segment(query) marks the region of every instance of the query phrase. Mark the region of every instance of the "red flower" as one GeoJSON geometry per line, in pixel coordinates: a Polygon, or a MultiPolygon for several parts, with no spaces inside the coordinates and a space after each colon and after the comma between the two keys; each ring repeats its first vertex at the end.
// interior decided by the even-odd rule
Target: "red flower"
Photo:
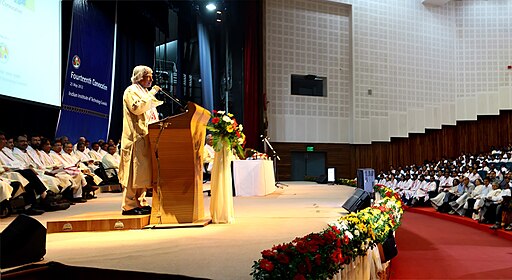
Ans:
{"type": "Polygon", "coordinates": [[[345,244],[349,244],[350,240],[348,236],[346,235],[344,235],[343,240],[344,245],[345,244]]]}
{"type": "Polygon", "coordinates": [[[217,114],[217,110],[213,110],[213,112],[212,110],[213,114],[217,114]]]}
{"type": "Polygon", "coordinates": [[[278,254],[276,258],[278,262],[285,264],[289,264],[289,260],[290,261],[288,256],[284,254],[278,254]]]}
{"type": "Polygon", "coordinates": [[[335,226],[331,226],[331,228],[336,234],[340,234],[342,232],[338,229],[339,228],[335,226]]]}
{"type": "Polygon", "coordinates": [[[272,251],[270,250],[265,250],[261,252],[262,256],[266,258],[272,257],[276,254],[272,251]]]}
{"type": "Polygon", "coordinates": [[[301,240],[297,242],[296,248],[298,252],[304,254],[308,252],[309,251],[305,242],[301,240]]]}
{"type": "Polygon", "coordinates": [[[293,280],[306,280],[306,279],[302,274],[298,274],[294,276],[293,280]]]}
{"type": "Polygon", "coordinates": [[[220,119],[221,118],[216,117],[211,120],[212,124],[216,124],[219,123],[220,119]]]}
{"type": "Polygon", "coordinates": [[[384,194],[388,197],[391,197],[392,196],[392,192],[390,191],[388,191],[384,194]]]}
{"type": "Polygon", "coordinates": [[[260,262],[259,267],[264,270],[269,272],[273,270],[274,266],[272,262],[265,259],[262,259],[260,262]]]}
{"type": "Polygon", "coordinates": [[[320,266],[322,262],[321,256],[320,254],[316,254],[314,258],[315,264],[318,266],[320,266]]]}
{"type": "Polygon", "coordinates": [[[336,263],[342,263],[344,261],[342,253],[340,249],[338,249],[334,251],[331,255],[331,260],[336,263]]]}

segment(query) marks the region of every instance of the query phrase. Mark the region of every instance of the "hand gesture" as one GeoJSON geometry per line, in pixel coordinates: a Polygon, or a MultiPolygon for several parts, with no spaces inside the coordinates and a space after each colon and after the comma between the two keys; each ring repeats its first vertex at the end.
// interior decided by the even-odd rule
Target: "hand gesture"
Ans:
{"type": "Polygon", "coordinates": [[[162,89],[157,85],[154,85],[152,88],[153,91],[154,89],[155,94],[162,89]]]}

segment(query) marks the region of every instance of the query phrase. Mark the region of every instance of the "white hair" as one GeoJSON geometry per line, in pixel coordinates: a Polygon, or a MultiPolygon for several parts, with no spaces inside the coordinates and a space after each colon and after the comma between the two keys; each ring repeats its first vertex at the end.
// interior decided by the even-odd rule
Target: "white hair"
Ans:
{"type": "Polygon", "coordinates": [[[131,78],[132,84],[135,84],[142,80],[144,76],[154,73],[150,67],[142,65],[138,65],[140,66],[136,66],[133,70],[133,73],[131,78]]]}

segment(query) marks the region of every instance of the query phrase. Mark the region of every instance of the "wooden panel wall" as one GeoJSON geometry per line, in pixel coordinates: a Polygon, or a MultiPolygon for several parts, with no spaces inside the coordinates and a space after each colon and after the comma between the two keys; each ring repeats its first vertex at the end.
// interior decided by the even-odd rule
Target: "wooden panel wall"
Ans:
{"type": "Polygon", "coordinates": [[[326,167],[336,167],[337,177],[348,178],[355,178],[357,168],[368,167],[373,168],[377,171],[388,170],[390,165],[397,167],[401,165],[420,164],[427,160],[438,160],[442,158],[452,158],[457,156],[461,153],[476,153],[489,151],[492,146],[500,147],[512,143],[512,111],[501,111],[499,116],[480,116],[477,121],[459,121],[455,126],[444,126],[440,129],[429,129],[423,134],[411,134],[406,138],[392,138],[390,142],[376,142],[366,145],[336,144],[278,143],[272,143],[282,159],[278,164],[279,180],[289,180],[291,176],[291,152],[298,151],[305,152],[307,146],[314,146],[316,152],[327,152],[326,167]]]}

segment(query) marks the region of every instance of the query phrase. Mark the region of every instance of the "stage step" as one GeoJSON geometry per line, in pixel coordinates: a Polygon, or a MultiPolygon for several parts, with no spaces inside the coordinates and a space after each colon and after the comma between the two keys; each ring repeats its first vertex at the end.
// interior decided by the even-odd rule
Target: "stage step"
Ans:
{"type": "Polygon", "coordinates": [[[76,232],[99,231],[128,230],[135,229],[142,229],[146,226],[149,225],[150,215],[141,215],[127,216],[121,215],[120,210],[119,211],[101,212],[93,212],[69,217],[65,220],[53,221],[47,221],[47,233],[76,232]]]}
{"type": "Polygon", "coordinates": [[[122,192],[122,188],[120,184],[115,184],[113,185],[105,185],[99,186],[99,192],[103,193],[108,192],[122,192]]]}

